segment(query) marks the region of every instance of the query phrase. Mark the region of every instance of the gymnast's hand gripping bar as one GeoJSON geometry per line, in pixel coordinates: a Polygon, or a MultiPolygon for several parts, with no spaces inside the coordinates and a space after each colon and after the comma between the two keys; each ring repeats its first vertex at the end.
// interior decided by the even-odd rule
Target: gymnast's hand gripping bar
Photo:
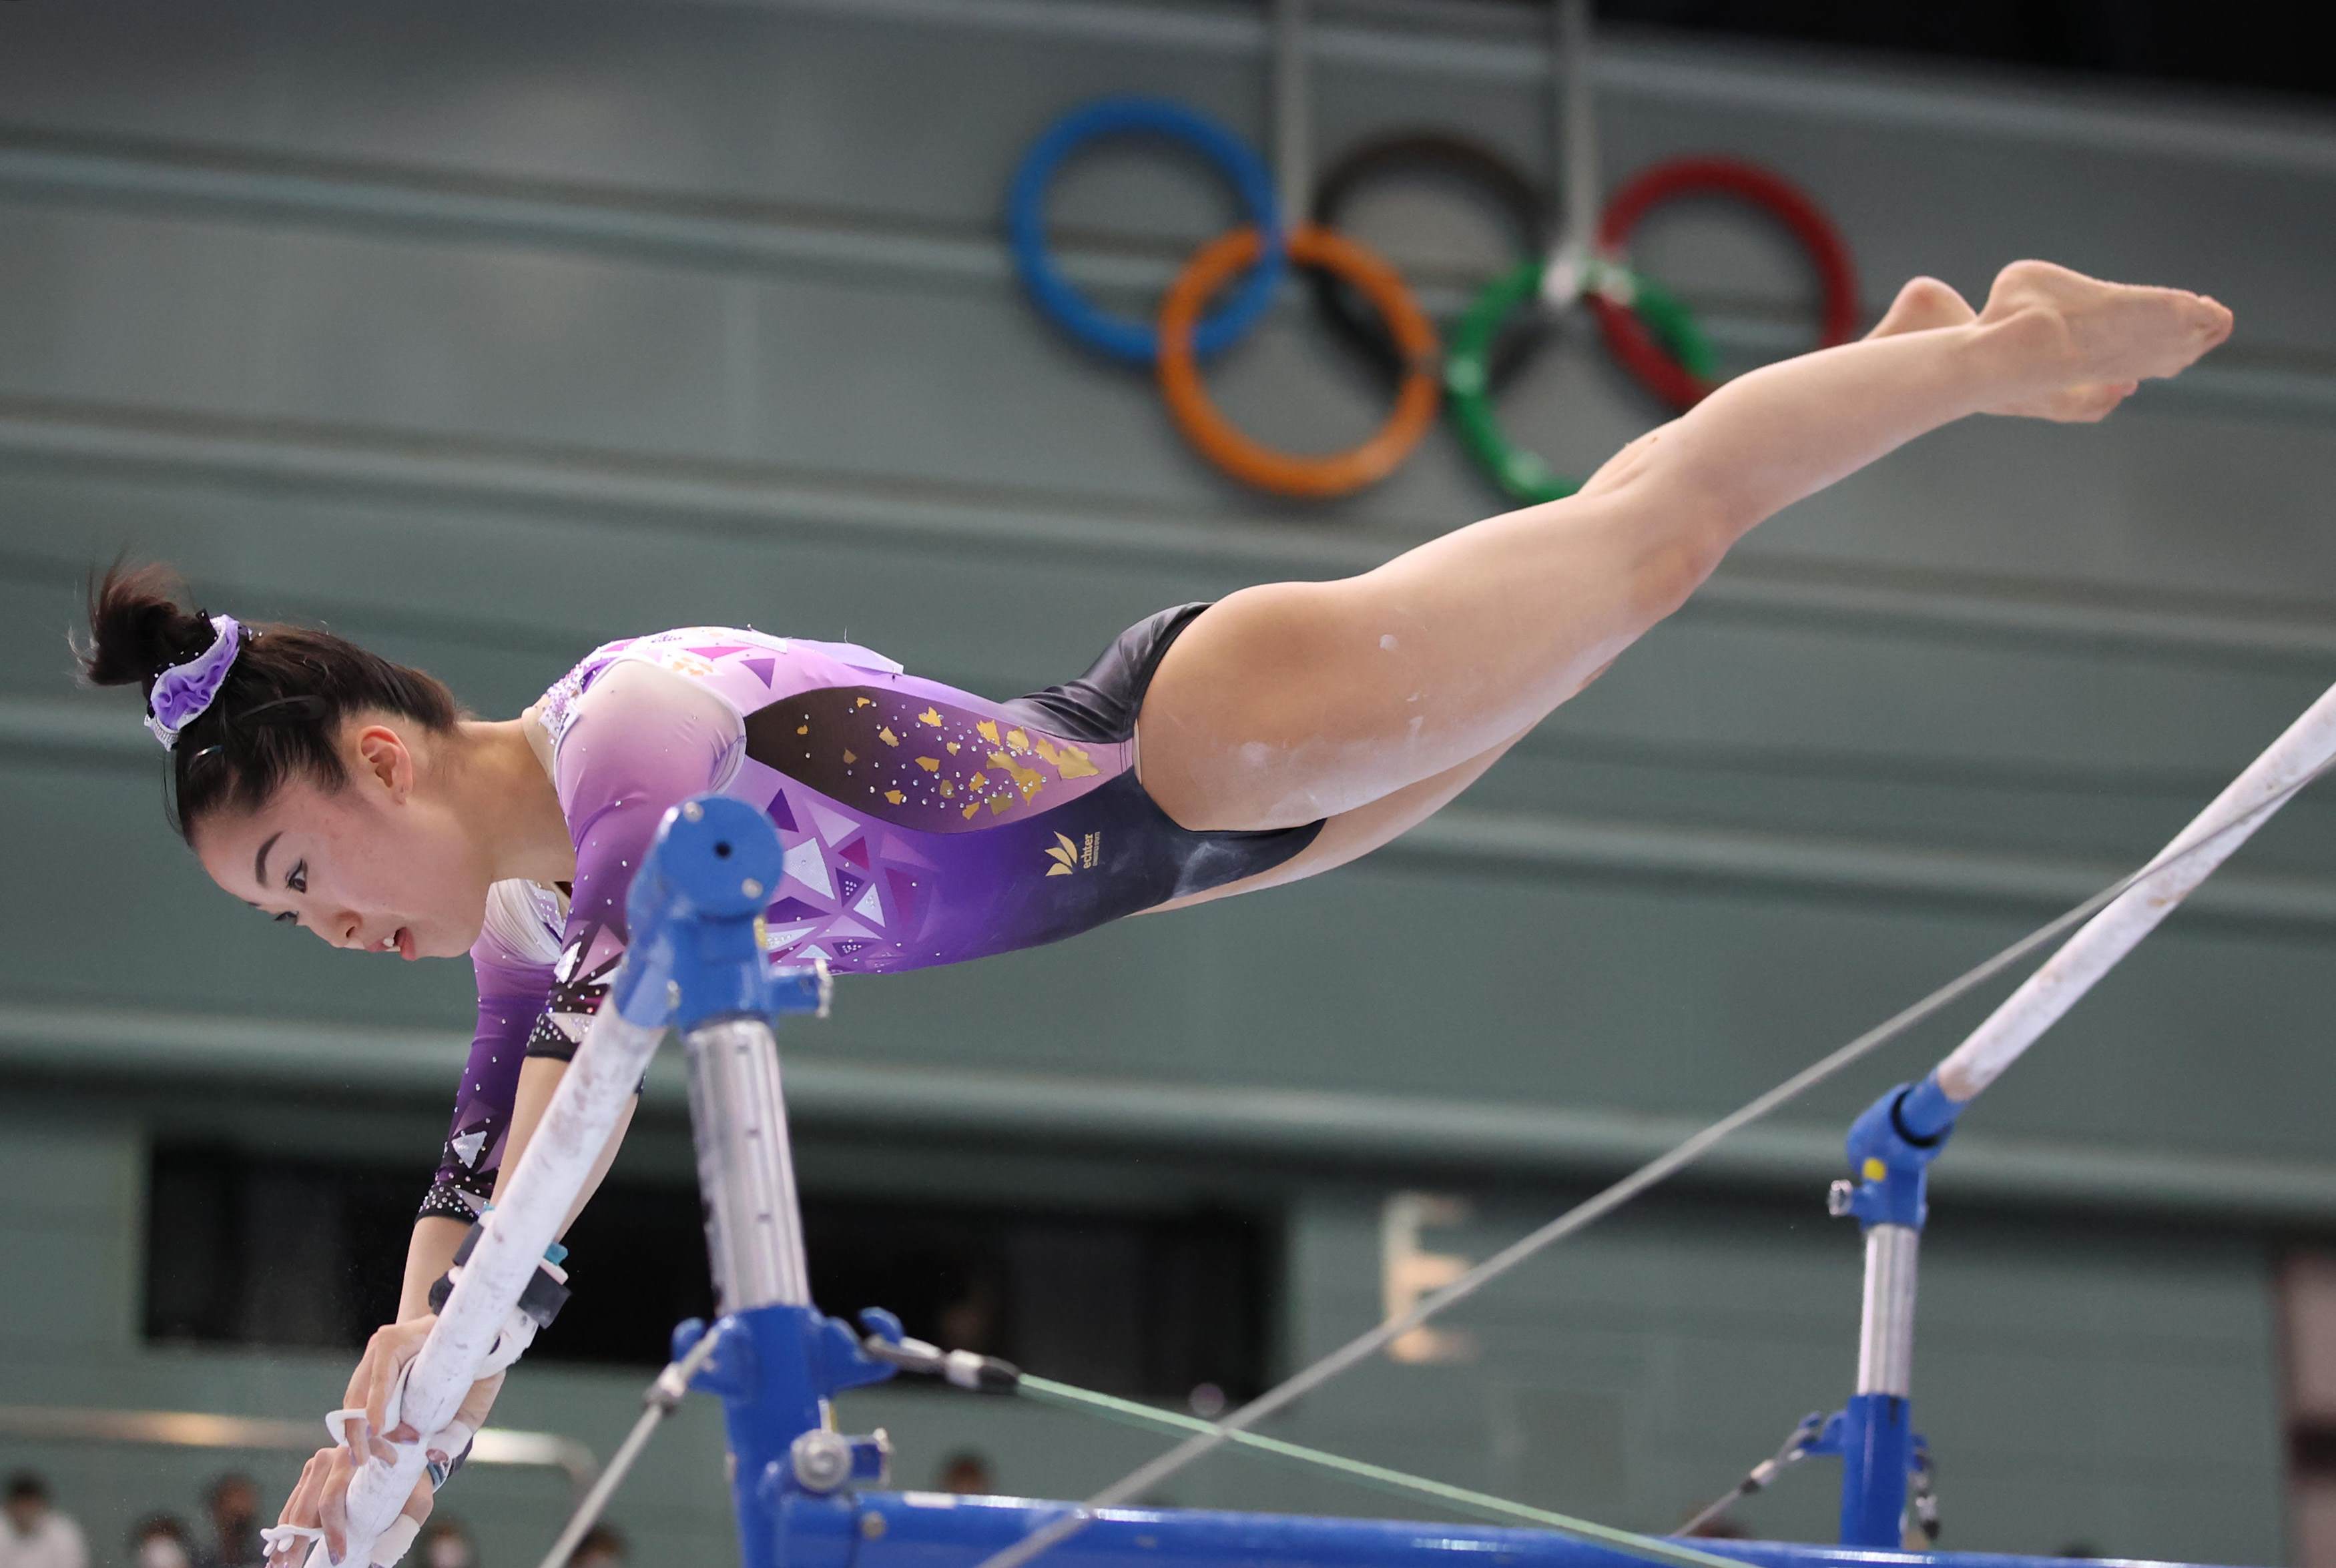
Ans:
{"type": "MultiPolygon", "coordinates": [[[[550,1245],[632,1096],[666,1029],[663,983],[630,986],[636,1011],[645,997],[653,1002],[643,1018],[618,1004],[626,969],[646,968],[638,946],[629,953],[495,1209],[407,1375],[399,1408],[404,1422],[420,1434],[434,1433],[453,1418],[507,1319],[550,1245]]],[[[348,1491],[346,1564],[370,1564],[375,1540],[394,1524],[425,1466],[425,1444],[418,1440],[395,1446],[394,1462],[368,1461],[353,1476],[348,1491]]],[[[321,1540],[310,1552],[307,1568],[332,1568],[321,1540]]]]}
{"type": "MultiPolygon", "coordinates": [[[[635,1091],[665,1030],[663,983],[630,987],[637,1009],[644,996],[655,1002],[642,1019],[618,1004],[625,969],[640,967],[638,945],[621,964],[617,983],[597,1015],[485,1228],[406,1377],[399,1408],[403,1421],[422,1435],[436,1432],[453,1418],[511,1312],[542,1260],[635,1091]]],[[[423,1440],[395,1446],[394,1462],[367,1461],[352,1478],[348,1491],[346,1564],[370,1564],[375,1540],[394,1524],[426,1466],[423,1440]]],[[[321,1540],[310,1552],[307,1568],[332,1568],[321,1540]]]]}
{"type": "MultiPolygon", "coordinates": [[[[404,1381],[399,1418],[425,1437],[453,1420],[511,1311],[532,1278],[635,1092],[686,989],[691,1018],[715,1018],[774,1011],[824,1011],[825,973],[789,977],[795,995],[782,1002],[758,964],[706,963],[721,926],[745,927],[762,906],[775,878],[776,837],[760,822],[767,844],[740,833],[735,812],[692,799],[669,811],[628,895],[630,941],[604,1001],[404,1381]]],[[[346,1564],[370,1564],[375,1542],[395,1524],[427,1460],[424,1440],[397,1446],[394,1462],[368,1461],[353,1476],[348,1492],[346,1564]]],[[[307,1568],[332,1568],[321,1540],[310,1552],[307,1568]]]]}

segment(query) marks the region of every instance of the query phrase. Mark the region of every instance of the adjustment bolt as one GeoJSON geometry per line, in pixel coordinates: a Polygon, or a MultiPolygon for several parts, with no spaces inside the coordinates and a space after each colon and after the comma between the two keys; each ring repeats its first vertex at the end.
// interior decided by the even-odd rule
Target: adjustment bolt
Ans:
{"type": "Polygon", "coordinates": [[[743,880],[741,886],[743,895],[750,897],[761,897],[764,891],[764,885],[757,879],[749,877],[743,880]]]}
{"type": "Polygon", "coordinates": [[[887,1522],[882,1515],[871,1512],[861,1515],[859,1525],[860,1533],[865,1540],[880,1540],[886,1533],[887,1522]]]}
{"type": "Polygon", "coordinates": [[[806,1491],[823,1495],[832,1492],[851,1477],[853,1457],[849,1441],[838,1434],[822,1429],[813,1429],[800,1434],[791,1447],[791,1460],[795,1479],[806,1491]]]}
{"type": "Polygon", "coordinates": [[[1832,1183],[1828,1190],[1826,1205],[1828,1214],[1835,1217],[1843,1217],[1852,1214],[1856,1187],[1855,1184],[1846,1179],[1840,1179],[1832,1183]]]}
{"type": "Polygon", "coordinates": [[[693,800],[685,803],[682,808],[682,815],[686,820],[694,823],[703,820],[704,813],[702,806],[697,802],[693,800]]]}

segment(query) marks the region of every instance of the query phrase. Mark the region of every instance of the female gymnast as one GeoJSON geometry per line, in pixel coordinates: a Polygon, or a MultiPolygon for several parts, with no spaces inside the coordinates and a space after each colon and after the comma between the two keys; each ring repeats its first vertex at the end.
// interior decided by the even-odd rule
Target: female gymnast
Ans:
{"type": "MultiPolygon", "coordinates": [[[[170,750],[177,826],[217,884],[267,915],[351,950],[472,960],[479,1021],[441,1164],[412,1234],[397,1321],[373,1337],[346,1398],[370,1423],[309,1461],[281,1522],[321,1531],[337,1563],[352,1468],[383,1445],[388,1392],[432,1324],[430,1292],[537,1125],[623,950],[628,883],[666,808],[691,793],[717,789],[766,809],[783,836],[786,874],[764,917],[773,961],[871,973],[959,961],[1059,939],[1114,919],[1290,883],[1357,858],[1434,813],[1706,580],[1731,544],[1772,514],[1929,431],[1981,411],[2096,421],[2148,378],[2175,375],[2228,335],[2229,311],[2180,290],[2111,286],[2042,262],[2004,268],[1980,312],[1935,279],[1911,281],[1868,339],[1756,370],[1619,452],[1573,497],[1475,522],[1348,580],[1267,584],[1140,622],[1080,679],[1005,702],[949,690],[860,647],[710,626],[666,631],[599,647],[515,720],[473,720],[439,682],[320,632],[189,613],[162,569],[111,570],[92,593],[86,679],[147,688],[150,728],[170,750]]],[[[475,1429],[501,1386],[500,1373],[476,1386],[461,1419],[475,1429]]],[[[428,1479],[407,1504],[405,1540],[432,1505],[428,1479]]]]}

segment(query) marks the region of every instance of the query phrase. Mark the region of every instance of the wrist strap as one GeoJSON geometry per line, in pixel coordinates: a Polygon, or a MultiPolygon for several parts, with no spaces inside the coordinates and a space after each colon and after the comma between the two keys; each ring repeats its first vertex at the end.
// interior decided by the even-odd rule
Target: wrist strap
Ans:
{"type": "MultiPolygon", "coordinates": [[[[561,1264],[568,1253],[566,1249],[555,1243],[530,1277],[516,1307],[539,1328],[549,1327],[570,1295],[561,1264]]],[[[432,1286],[428,1299],[433,1312],[442,1312],[453,1288],[457,1271],[468,1262],[487,1224],[484,1214],[472,1224],[459,1246],[451,1269],[432,1286]]]]}

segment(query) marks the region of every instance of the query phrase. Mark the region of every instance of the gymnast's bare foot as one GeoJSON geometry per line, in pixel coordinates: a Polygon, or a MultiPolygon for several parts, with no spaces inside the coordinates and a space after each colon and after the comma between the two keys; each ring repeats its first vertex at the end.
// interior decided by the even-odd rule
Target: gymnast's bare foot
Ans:
{"type": "Polygon", "coordinates": [[[2177,289],[2116,285],[2097,280],[2052,264],[2033,260],[2012,263],[1999,275],[1977,324],[1995,328],[2012,360],[2011,375],[2027,389],[1988,411],[2075,422],[2096,421],[2132,393],[2140,380],[2175,376],[2229,336],[2232,313],[2213,299],[2177,289]]]}

